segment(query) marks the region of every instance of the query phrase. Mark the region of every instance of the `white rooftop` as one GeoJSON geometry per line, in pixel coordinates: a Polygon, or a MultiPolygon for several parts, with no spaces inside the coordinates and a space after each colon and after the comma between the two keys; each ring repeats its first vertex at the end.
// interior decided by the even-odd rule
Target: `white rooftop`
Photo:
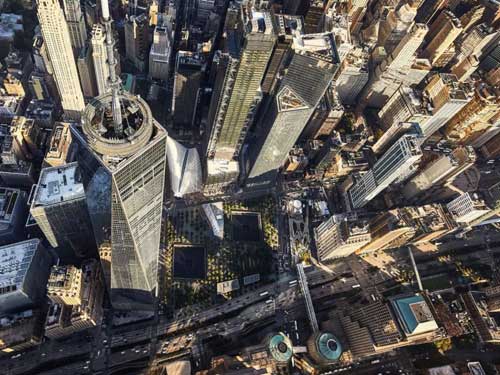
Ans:
{"type": "Polygon", "coordinates": [[[22,284],[27,271],[40,241],[38,238],[29,240],[1,247],[0,248],[0,295],[17,289],[21,289],[22,284]],[[10,289],[2,290],[5,288],[9,288],[10,289]]]}
{"type": "Polygon", "coordinates": [[[34,206],[43,205],[48,205],[84,197],[85,195],[83,184],[77,176],[77,163],[71,163],[63,166],[47,168],[42,169],[38,185],[36,191],[33,203],[34,206]]]}
{"type": "Polygon", "coordinates": [[[187,148],[170,137],[167,137],[167,155],[171,186],[173,192],[175,197],[181,197],[187,194],[195,193],[201,191],[202,183],[201,164],[198,152],[195,148],[187,148]]]}

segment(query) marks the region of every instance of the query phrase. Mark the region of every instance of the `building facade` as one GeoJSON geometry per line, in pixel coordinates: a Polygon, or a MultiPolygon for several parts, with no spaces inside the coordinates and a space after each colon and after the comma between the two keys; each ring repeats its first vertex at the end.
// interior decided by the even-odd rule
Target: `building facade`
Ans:
{"type": "Polygon", "coordinates": [[[260,97],[260,85],[272,54],[276,39],[271,19],[271,15],[267,12],[250,11],[233,3],[227,13],[225,29],[224,51],[219,54],[219,62],[217,66],[217,75],[208,118],[209,125],[208,138],[206,142],[207,168],[206,185],[217,185],[215,192],[222,190],[224,186],[233,183],[238,174],[239,168],[237,161],[249,126],[256,112],[260,97]]]}
{"type": "Polygon", "coordinates": [[[156,26],[153,35],[153,43],[149,55],[149,75],[152,79],[156,79],[164,81],[168,80],[169,70],[169,65],[171,50],[171,32],[167,26],[156,26]]]}
{"type": "Polygon", "coordinates": [[[260,138],[250,150],[250,161],[251,165],[245,185],[251,188],[268,185],[275,180],[277,172],[283,165],[289,152],[297,141],[330,85],[338,66],[316,58],[300,54],[295,54],[292,59],[285,75],[281,82],[274,99],[267,109],[259,136],[260,138]]]}
{"type": "Polygon", "coordinates": [[[365,245],[370,242],[371,238],[368,222],[363,220],[358,220],[356,217],[352,218],[338,215],[334,215],[319,226],[314,229],[318,260],[323,262],[329,259],[344,257],[349,255],[360,249],[365,245]]]}
{"type": "Polygon", "coordinates": [[[31,209],[31,214],[37,223],[52,247],[56,249],[58,255],[63,262],[71,264],[79,264],[82,259],[97,255],[94,235],[87,207],[87,200],[83,184],[82,175],[77,163],[71,163],[60,166],[42,169],[32,202],[31,209]]]}
{"type": "Polygon", "coordinates": [[[0,314],[20,312],[24,310],[32,308],[44,301],[45,295],[45,286],[53,260],[50,254],[42,245],[40,239],[32,239],[0,247],[0,265],[2,272],[0,275],[0,314]]]}
{"type": "Polygon", "coordinates": [[[164,129],[155,121],[149,108],[145,101],[124,91],[120,95],[123,111],[123,117],[127,119],[124,131],[129,136],[115,139],[112,131],[100,135],[96,127],[101,126],[112,129],[112,119],[104,117],[101,124],[95,122],[95,116],[100,116],[103,107],[111,107],[112,95],[108,94],[97,98],[97,103],[89,104],[83,114],[82,127],[72,126],[72,137],[79,146],[78,159],[83,171],[83,180],[87,197],[87,203],[99,253],[104,249],[111,248],[107,257],[101,256],[101,261],[108,277],[106,281],[112,304],[116,309],[129,310],[152,310],[154,297],[157,290],[157,278],[166,164],[166,147],[167,135],[164,129]]]}
{"type": "Polygon", "coordinates": [[[77,56],[80,50],[80,49],[84,47],[87,39],[87,33],[84,16],[81,9],[80,0],[64,0],[63,3],[64,14],[67,22],[72,46],[74,50],[77,56]]]}
{"type": "Polygon", "coordinates": [[[419,145],[419,136],[412,134],[405,134],[385,152],[375,164],[372,169],[362,175],[360,181],[359,179],[349,191],[350,202],[353,208],[361,208],[374,198],[391,184],[404,181],[415,169],[422,155],[422,152],[419,145]]]}
{"type": "Polygon", "coordinates": [[[43,37],[53,71],[54,77],[58,90],[65,116],[69,119],[78,120],[81,112],[84,108],[84,101],[72,47],[69,29],[59,2],[55,0],[50,0],[46,1],[37,1],[37,7],[38,17],[43,37]]]}

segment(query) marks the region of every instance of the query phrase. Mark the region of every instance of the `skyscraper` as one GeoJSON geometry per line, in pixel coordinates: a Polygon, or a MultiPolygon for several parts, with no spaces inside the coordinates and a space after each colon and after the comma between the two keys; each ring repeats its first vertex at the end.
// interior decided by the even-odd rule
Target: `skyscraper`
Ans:
{"type": "MultiPolygon", "coordinates": [[[[430,26],[428,35],[426,37],[429,41],[423,52],[423,56],[429,59],[432,65],[435,66],[462,31],[462,26],[459,19],[457,19],[451,11],[443,11],[430,26]]],[[[440,66],[444,66],[446,64],[439,64],[440,66]]]]}
{"type": "Polygon", "coordinates": [[[412,4],[409,2],[405,2],[400,7],[391,9],[389,8],[380,23],[378,44],[384,47],[386,54],[391,54],[401,41],[407,34],[410,28],[414,25],[414,21],[417,11],[418,4],[412,4]]]}
{"type": "Polygon", "coordinates": [[[87,202],[81,175],[77,163],[72,163],[56,167],[43,168],[34,194],[30,212],[52,247],[56,248],[56,252],[63,262],[70,264],[78,263],[85,258],[96,255],[96,246],[87,206],[87,202]]]}
{"type": "Polygon", "coordinates": [[[260,99],[260,85],[273,50],[276,38],[269,13],[264,11],[260,12],[232,3],[227,13],[225,27],[224,52],[220,54],[214,91],[212,95],[208,121],[210,126],[206,148],[207,158],[207,185],[217,184],[216,192],[233,182],[237,176],[239,170],[237,160],[250,123],[254,116],[260,99]]]}
{"type": "Polygon", "coordinates": [[[72,127],[73,136],[79,147],[79,162],[82,168],[90,215],[105,274],[112,305],[115,309],[151,311],[154,307],[153,303],[158,281],[158,264],[166,162],[166,132],[154,119],[147,103],[142,99],[122,90],[115,68],[111,23],[107,1],[103,0],[102,5],[107,41],[107,58],[109,69],[111,92],[98,97],[88,105],[82,115],[82,127],[72,127]]]}
{"type": "Polygon", "coordinates": [[[54,76],[60,96],[61,102],[65,117],[69,119],[79,119],[81,111],[84,109],[84,101],[72,48],[68,26],[61,8],[58,1],[54,0],[37,1],[38,16],[43,36],[53,70],[54,76]]]}
{"type": "Polygon", "coordinates": [[[427,26],[423,24],[414,24],[406,33],[388,57],[376,67],[373,75],[363,91],[368,104],[377,107],[382,107],[385,101],[394,94],[401,84],[408,86],[418,84],[427,74],[431,68],[427,59],[416,59],[416,54],[428,30],[427,26]]]}
{"type": "Polygon", "coordinates": [[[347,256],[360,249],[365,245],[370,242],[371,238],[368,222],[364,220],[358,220],[355,214],[352,218],[345,215],[334,215],[314,229],[315,240],[317,249],[318,260],[323,261],[330,259],[347,256]]]}
{"type": "Polygon", "coordinates": [[[338,66],[306,55],[295,54],[292,59],[285,75],[277,91],[275,98],[267,109],[262,126],[258,132],[260,138],[250,150],[250,160],[251,166],[246,183],[249,187],[268,184],[274,181],[276,174],[285,161],[289,152],[298,139],[332,81],[335,72],[338,66]]]}
{"type": "Polygon", "coordinates": [[[425,193],[426,196],[430,196],[432,193],[430,189],[435,186],[441,185],[452,180],[458,175],[474,164],[476,157],[474,150],[469,147],[458,147],[449,154],[445,154],[441,155],[426,166],[423,170],[414,177],[403,187],[402,192],[406,199],[416,201],[418,197],[425,193]]]}
{"type": "Polygon", "coordinates": [[[83,48],[87,39],[87,34],[84,16],[81,10],[80,0],[63,0],[63,4],[65,17],[67,22],[72,46],[77,55],[82,47],[83,48]]]}
{"type": "Polygon", "coordinates": [[[481,80],[477,83],[473,98],[452,117],[445,126],[444,132],[447,137],[460,144],[469,145],[476,148],[480,147],[494,136],[500,132],[500,93],[498,88],[481,80]]]}
{"type": "Polygon", "coordinates": [[[90,46],[86,44],[80,51],[80,53],[77,59],[77,65],[81,84],[82,84],[83,95],[88,98],[92,98],[98,95],[95,76],[94,65],[92,58],[92,54],[90,46]]]}
{"type": "Polygon", "coordinates": [[[422,106],[422,98],[419,92],[408,87],[401,86],[389,99],[379,112],[378,115],[383,129],[386,129],[386,133],[390,132],[391,128],[395,126],[399,128],[399,123],[404,122],[414,122],[421,123],[430,117],[430,113],[422,106]]]}
{"type": "Polygon", "coordinates": [[[445,74],[437,74],[430,79],[424,90],[424,93],[432,105],[432,116],[420,124],[424,138],[426,138],[430,136],[438,130],[444,125],[461,109],[472,99],[473,92],[471,87],[459,83],[457,77],[451,74],[445,74]]]}
{"type": "Polygon", "coordinates": [[[174,85],[173,89],[174,93],[172,103],[173,122],[176,129],[181,129],[188,134],[195,121],[200,92],[200,88],[203,72],[204,63],[199,55],[188,51],[178,51],[176,58],[174,77],[174,85]]]}
{"type": "Polygon", "coordinates": [[[149,57],[149,76],[153,79],[163,80],[164,81],[168,79],[170,55],[171,51],[171,32],[167,25],[161,26],[160,25],[155,27],[153,35],[153,43],[151,46],[149,57]]]}
{"type": "Polygon", "coordinates": [[[102,24],[94,24],[92,28],[90,44],[91,44],[92,58],[96,81],[98,95],[103,95],[109,91],[108,78],[109,80],[109,71],[106,59],[107,59],[106,42],[106,33],[102,24]]]}
{"type": "Polygon", "coordinates": [[[372,169],[362,175],[360,179],[356,182],[348,192],[351,204],[353,208],[361,208],[374,198],[391,184],[404,181],[414,170],[422,155],[419,143],[418,136],[414,134],[404,134],[399,140],[390,147],[374,165],[372,169]]]}
{"type": "Polygon", "coordinates": [[[341,100],[342,104],[351,105],[355,104],[358,96],[368,82],[369,78],[369,73],[368,64],[369,56],[368,52],[358,47],[349,52],[343,62],[340,73],[336,81],[336,88],[341,100]]]}
{"type": "Polygon", "coordinates": [[[144,72],[146,68],[147,59],[149,52],[149,23],[146,14],[142,14],[137,16],[135,15],[130,16],[125,22],[125,42],[126,58],[134,64],[134,65],[139,71],[144,72]]]}

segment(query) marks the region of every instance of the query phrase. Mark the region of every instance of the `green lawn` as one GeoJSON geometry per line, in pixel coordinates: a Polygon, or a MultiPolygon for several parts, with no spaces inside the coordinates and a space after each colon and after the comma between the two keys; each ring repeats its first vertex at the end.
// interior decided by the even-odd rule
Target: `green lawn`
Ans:
{"type": "Polygon", "coordinates": [[[426,290],[433,291],[440,290],[449,288],[451,285],[449,276],[446,274],[441,274],[443,275],[439,275],[423,279],[422,280],[423,285],[426,290]]]}

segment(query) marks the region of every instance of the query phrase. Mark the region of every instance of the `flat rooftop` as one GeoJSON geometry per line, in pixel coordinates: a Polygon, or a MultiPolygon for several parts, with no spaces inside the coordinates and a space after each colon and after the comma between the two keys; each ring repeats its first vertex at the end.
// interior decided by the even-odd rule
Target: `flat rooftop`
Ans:
{"type": "Polygon", "coordinates": [[[40,240],[36,239],[29,240],[1,247],[0,248],[0,295],[14,291],[18,289],[22,286],[23,281],[32,259],[39,244],[40,240]]]}
{"type": "Polygon", "coordinates": [[[35,195],[33,202],[33,206],[49,205],[84,197],[85,195],[83,184],[77,170],[78,166],[77,163],[71,163],[63,166],[47,168],[42,169],[35,195]]]}
{"type": "Polygon", "coordinates": [[[13,219],[13,214],[16,203],[20,195],[20,190],[16,189],[6,188],[1,187],[0,190],[0,223],[2,224],[11,223],[13,219]]]}

